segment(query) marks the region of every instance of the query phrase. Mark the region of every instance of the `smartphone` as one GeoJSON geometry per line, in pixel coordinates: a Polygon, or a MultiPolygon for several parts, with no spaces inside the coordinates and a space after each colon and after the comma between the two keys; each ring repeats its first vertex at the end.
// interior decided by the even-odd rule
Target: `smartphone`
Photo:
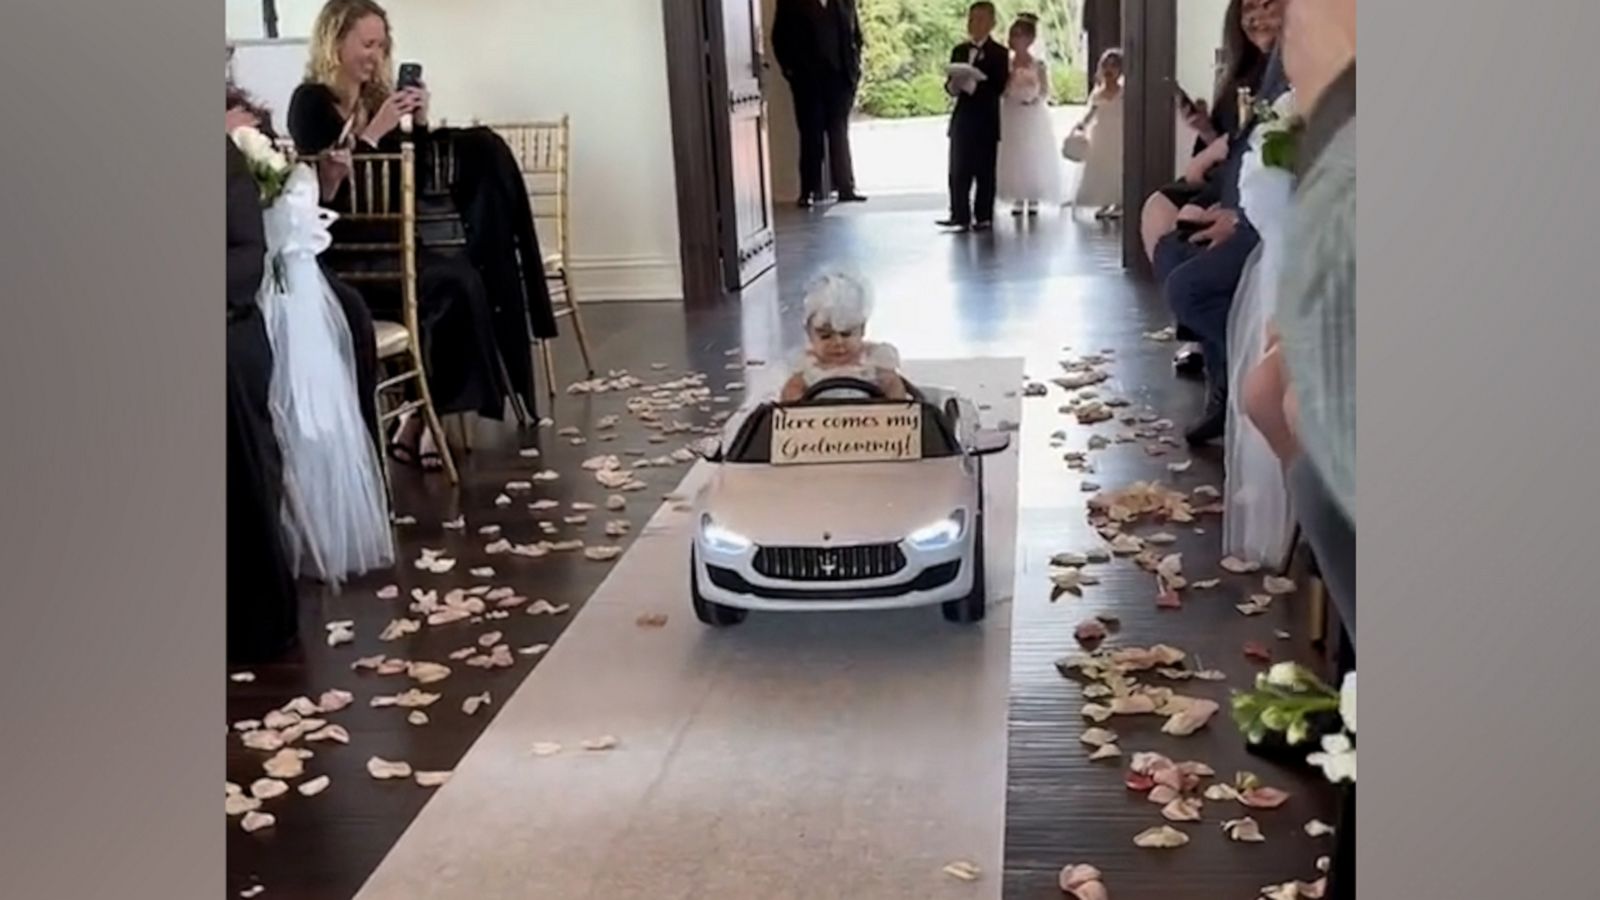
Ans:
{"type": "Polygon", "coordinates": [[[397,91],[421,86],[423,70],[421,63],[408,62],[400,65],[398,72],[396,84],[397,91]]]}

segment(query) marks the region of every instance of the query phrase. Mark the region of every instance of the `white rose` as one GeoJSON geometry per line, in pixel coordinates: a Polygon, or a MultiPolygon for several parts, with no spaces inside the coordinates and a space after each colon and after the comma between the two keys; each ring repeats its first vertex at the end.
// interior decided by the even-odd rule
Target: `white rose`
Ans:
{"type": "Polygon", "coordinates": [[[1269,670],[1266,677],[1268,683],[1277,687],[1292,688],[1296,686],[1299,680],[1298,667],[1294,662],[1280,662],[1273,665],[1269,670]]]}
{"type": "Polygon", "coordinates": [[[1352,734],[1356,733],[1356,710],[1357,688],[1356,672],[1352,671],[1345,676],[1340,690],[1340,715],[1346,729],[1352,734]]]}
{"type": "Polygon", "coordinates": [[[1272,105],[1272,109],[1279,118],[1286,120],[1293,118],[1296,112],[1294,92],[1290,89],[1281,94],[1272,105]]]}
{"type": "Polygon", "coordinates": [[[245,156],[253,162],[261,161],[269,154],[275,152],[271,141],[257,129],[248,127],[242,127],[232,132],[231,136],[237,146],[245,156]]]}

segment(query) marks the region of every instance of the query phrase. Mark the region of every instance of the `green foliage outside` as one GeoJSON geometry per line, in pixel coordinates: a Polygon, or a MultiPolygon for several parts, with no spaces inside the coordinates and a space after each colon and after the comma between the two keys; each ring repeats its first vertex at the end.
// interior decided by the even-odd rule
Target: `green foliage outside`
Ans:
{"type": "MultiPolygon", "coordinates": [[[[944,69],[953,47],[965,39],[966,12],[971,0],[860,0],[859,9],[864,39],[863,76],[857,100],[861,113],[878,118],[902,118],[944,114],[951,104],[944,90],[944,69]]],[[[1017,13],[1031,11],[1039,16],[1052,82],[1052,103],[1079,104],[1087,98],[1085,65],[1080,47],[1081,0],[996,0],[998,23],[995,39],[1004,42],[1006,30],[1017,13]]]]}

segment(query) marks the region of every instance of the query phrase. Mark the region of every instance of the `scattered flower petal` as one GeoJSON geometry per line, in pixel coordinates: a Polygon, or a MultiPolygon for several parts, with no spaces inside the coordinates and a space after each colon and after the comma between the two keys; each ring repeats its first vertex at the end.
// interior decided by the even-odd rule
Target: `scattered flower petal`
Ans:
{"type": "Polygon", "coordinates": [[[289,786],[285,781],[274,778],[261,778],[253,782],[249,788],[251,796],[259,800],[269,800],[287,793],[289,786]]]}
{"type": "Polygon", "coordinates": [[[1107,743],[1098,747],[1088,758],[1092,761],[1099,761],[1108,759],[1119,758],[1122,756],[1122,752],[1116,743],[1107,743]]]}
{"type": "Polygon", "coordinates": [[[1134,837],[1134,845],[1143,848],[1168,849],[1182,846],[1188,843],[1190,839],[1188,835],[1168,825],[1148,829],[1134,837]]]}
{"type": "Polygon", "coordinates": [[[1309,837],[1318,838],[1332,835],[1336,832],[1334,827],[1317,819],[1313,819],[1304,825],[1304,831],[1309,837]]]}
{"type": "Polygon", "coordinates": [[[1162,810],[1162,815],[1171,822],[1184,822],[1201,821],[1202,802],[1199,798],[1187,797],[1180,797],[1166,804],[1162,810]]]}
{"type": "Polygon", "coordinates": [[[1229,839],[1238,842],[1254,843],[1263,842],[1265,838],[1256,819],[1247,816],[1239,819],[1228,820],[1222,823],[1222,829],[1229,839]]]}
{"type": "Polygon", "coordinates": [[[981,876],[981,870],[975,864],[965,861],[956,861],[945,866],[942,870],[944,874],[962,881],[970,882],[975,881],[981,876]]]}
{"type": "Polygon", "coordinates": [[[381,780],[400,779],[412,777],[412,767],[404,761],[389,761],[373,755],[368,761],[366,766],[369,773],[374,779],[381,780]]]}
{"type": "Polygon", "coordinates": [[[258,811],[251,811],[245,814],[241,822],[241,828],[247,833],[252,833],[256,831],[271,827],[276,823],[275,815],[258,811]]]}
{"type": "Polygon", "coordinates": [[[1256,787],[1241,792],[1238,797],[1238,802],[1247,807],[1258,809],[1275,809],[1282,806],[1289,798],[1288,793],[1280,789],[1269,787],[1256,787]]]}

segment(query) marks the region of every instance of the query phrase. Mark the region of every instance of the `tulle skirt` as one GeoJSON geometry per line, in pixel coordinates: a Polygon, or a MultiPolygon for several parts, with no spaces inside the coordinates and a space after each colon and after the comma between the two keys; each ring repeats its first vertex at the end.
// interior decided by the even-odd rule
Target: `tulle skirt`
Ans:
{"type": "Polygon", "coordinates": [[[1058,204],[1063,200],[1061,162],[1048,107],[1043,101],[1029,105],[1007,98],[1001,108],[1001,142],[998,149],[997,194],[1002,199],[1014,202],[1027,201],[1058,204]]]}
{"type": "Polygon", "coordinates": [[[1094,208],[1123,203],[1123,122],[1121,97],[1115,100],[1102,102],[1097,106],[1095,116],[1087,131],[1089,150],[1080,172],[1074,203],[1079,207],[1094,208]]]}
{"type": "Polygon", "coordinates": [[[290,253],[279,258],[276,277],[271,263],[260,295],[274,357],[270,391],[271,411],[284,458],[284,525],[294,571],[336,585],[352,576],[393,564],[394,550],[388,505],[378,458],[358,401],[351,336],[340,305],[311,253],[290,253]]]}
{"type": "Polygon", "coordinates": [[[1267,327],[1276,307],[1285,229],[1293,190],[1288,173],[1262,168],[1258,152],[1251,152],[1242,163],[1240,179],[1241,207],[1260,237],[1259,246],[1241,281],[1230,315],[1228,335],[1229,401],[1225,454],[1226,466],[1223,548],[1225,553],[1276,567],[1287,557],[1292,529],[1292,513],[1283,464],[1242,409],[1243,379],[1264,357],[1267,327]]]}

